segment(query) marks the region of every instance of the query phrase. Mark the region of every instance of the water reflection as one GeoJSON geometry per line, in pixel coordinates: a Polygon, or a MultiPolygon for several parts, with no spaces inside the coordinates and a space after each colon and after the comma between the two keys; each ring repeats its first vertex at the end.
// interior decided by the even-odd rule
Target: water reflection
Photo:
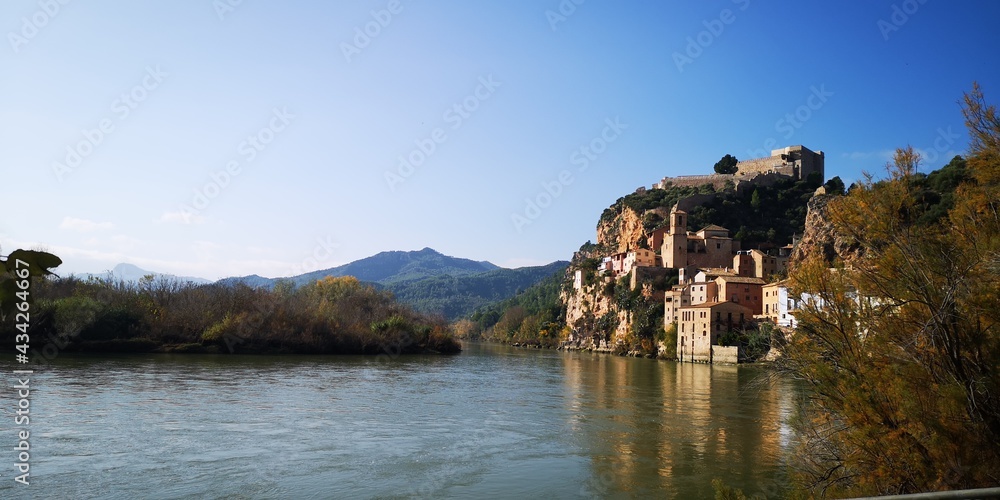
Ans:
{"type": "Polygon", "coordinates": [[[666,495],[671,497],[712,496],[711,479],[717,477],[748,492],[777,493],[783,478],[781,463],[790,435],[787,425],[793,398],[789,388],[764,383],[766,373],[760,368],[660,362],[579,353],[563,356],[564,392],[568,416],[567,425],[588,452],[591,469],[583,493],[595,496],[605,496],[618,492],[627,495],[666,495]]]}

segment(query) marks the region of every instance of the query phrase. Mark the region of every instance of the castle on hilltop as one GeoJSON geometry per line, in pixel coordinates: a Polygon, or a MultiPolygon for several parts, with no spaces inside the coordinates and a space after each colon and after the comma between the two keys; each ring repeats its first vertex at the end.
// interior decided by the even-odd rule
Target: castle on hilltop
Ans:
{"type": "Polygon", "coordinates": [[[782,179],[789,178],[804,180],[814,173],[818,173],[821,179],[825,178],[825,157],[822,151],[814,152],[800,144],[771,151],[771,156],[737,162],[736,174],[720,174],[665,177],[659,182],[653,185],[654,189],[664,189],[670,186],[693,187],[710,184],[718,190],[724,189],[727,183],[731,182],[738,191],[749,185],[770,185],[782,179]]]}

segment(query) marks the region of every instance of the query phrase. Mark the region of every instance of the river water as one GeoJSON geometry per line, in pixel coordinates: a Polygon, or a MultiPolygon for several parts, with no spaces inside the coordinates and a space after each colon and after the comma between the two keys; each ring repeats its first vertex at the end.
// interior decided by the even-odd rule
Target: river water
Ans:
{"type": "MultiPolygon", "coordinates": [[[[717,477],[750,493],[776,496],[785,482],[785,459],[793,437],[788,425],[795,403],[795,387],[787,382],[759,383],[766,372],[760,368],[685,364],[598,354],[531,350],[481,344],[466,344],[464,353],[454,356],[412,356],[389,361],[368,357],[151,355],[110,357],[63,356],[31,376],[30,486],[15,483],[17,391],[4,383],[0,405],[0,498],[712,498],[711,480],[717,477]]],[[[11,381],[11,365],[2,368],[11,381]]]]}

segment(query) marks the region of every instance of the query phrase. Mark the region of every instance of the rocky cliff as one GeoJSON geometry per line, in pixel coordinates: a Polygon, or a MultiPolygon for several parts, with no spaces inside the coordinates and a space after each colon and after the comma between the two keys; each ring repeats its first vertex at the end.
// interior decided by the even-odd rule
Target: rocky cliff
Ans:
{"type": "Polygon", "coordinates": [[[597,266],[603,256],[647,247],[646,221],[654,223],[665,220],[669,212],[667,208],[657,207],[640,213],[631,207],[618,205],[615,211],[607,213],[597,225],[597,244],[583,248],[576,254],[568,271],[561,299],[566,308],[566,323],[574,333],[569,340],[572,347],[611,352],[631,352],[635,354],[648,354],[651,348],[655,353],[655,345],[649,342],[644,347],[639,336],[648,335],[650,314],[660,316],[653,319],[658,329],[661,323],[664,280],[665,271],[634,274],[627,279],[616,279],[607,275],[598,275],[597,266]],[[577,269],[582,273],[583,285],[575,289],[573,282],[577,269]]]}
{"type": "Polygon", "coordinates": [[[649,217],[654,217],[660,220],[665,220],[669,214],[669,208],[660,207],[645,211],[641,214],[625,205],[613,218],[601,220],[597,227],[597,243],[611,253],[617,253],[624,252],[645,246],[647,235],[644,229],[644,218],[649,217]]]}
{"type": "Polygon", "coordinates": [[[829,262],[839,259],[849,261],[856,256],[858,249],[847,237],[838,233],[829,217],[829,202],[839,197],[834,195],[818,194],[808,200],[805,229],[801,238],[793,250],[790,261],[790,266],[794,266],[810,255],[820,254],[829,262]]]}

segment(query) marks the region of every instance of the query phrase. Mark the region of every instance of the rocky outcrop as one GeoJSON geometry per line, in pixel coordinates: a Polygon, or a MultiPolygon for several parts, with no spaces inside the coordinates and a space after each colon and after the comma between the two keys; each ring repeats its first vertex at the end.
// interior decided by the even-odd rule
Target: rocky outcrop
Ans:
{"type": "Polygon", "coordinates": [[[817,254],[822,255],[826,261],[831,262],[837,259],[849,261],[855,258],[858,253],[858,247],[845,236],[837,232],[828,214],[830,202],[839,197],[834,195],[818,194],[808,200],[804,234],[792,251],[789,265],[793,267],[810,255],[817,254]]]}
{"type": "Polygon", "coordinates": [[[644,245],[647,237],[642,219],[648,214],[656,214],[662,219],[667,219],[670,210],[666,208],[656,208],[641,214],[626,206],[612,219],[608,221],[602,221],[598,224],[597,233],[598,244],[603,245],[610,253],[620,253],[639,248],[644,245]]]}
{"type": "Polygon", "coordinates": [[[617,311],[613,304],[613,298],[605,295],[602,290],[606,283],[602,280],[595,284],[565,293],[561,297],[566,306],[566,324],[572,327],[578,338],[569,339],[578,343],[593,344],[594,349],[602,347],[610,350],[610,346],[624,338],[630,325],[627,311],[617,311]],[[597,322],[608,313],[614,314],[613,330],[605,337],[599,330],[597,322]]]}

